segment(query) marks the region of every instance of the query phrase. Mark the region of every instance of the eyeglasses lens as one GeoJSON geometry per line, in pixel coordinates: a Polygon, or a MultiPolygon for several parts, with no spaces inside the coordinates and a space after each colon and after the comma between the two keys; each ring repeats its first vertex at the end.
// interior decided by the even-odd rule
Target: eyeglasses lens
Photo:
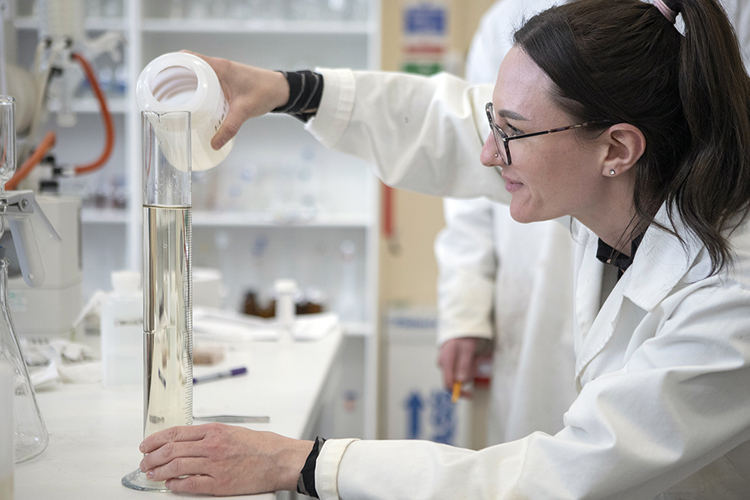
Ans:
{"type": "Polygon", "coordinates": [[[501,160],[502,160],[505,165],[509,165],[506,155],[506,151],[505,144],[503,140],[502,136],[498,129],[496,125],[492,129],[497,151],[501,160]]]}
{"type": "Polygon", "coordinates": [[[505,165],[509,164],[507,156],[507,152],[501,131],[495,122],[494,117],[494,109],[491,103],[486,104],[486,112],[495,143],[498,155],[505,165]]]}

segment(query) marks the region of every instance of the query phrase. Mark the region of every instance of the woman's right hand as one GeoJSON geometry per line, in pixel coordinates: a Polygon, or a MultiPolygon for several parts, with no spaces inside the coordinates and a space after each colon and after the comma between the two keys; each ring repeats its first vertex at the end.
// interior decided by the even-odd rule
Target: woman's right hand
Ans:
{"type": "Polygon", "coordinates": [[[205,56],[200,54],[185,51],[201,58],[209,64],[217,75],[229,105],[228,113],[222,125],[212,139],[211,145],[214,150],[218,150],[237,134],[243,123],[248,119],[265,114],[278,107],[286,104],[289,99],[289,88],[286,78],[280,72],[267,70],[246,65],[224,59],[205,56]]]}
{"type": "Polygon", "coordinates": [[[156,481],[167,481],[167,487],[175,493],[205,494],[221,496],[262,493],[285,490],[294,491],[301,471],[313,446],[311,441],[295,440],[269,432],[253,431],[242,427],[214,423],[193,426],[173,427],[150,435],[141,443],[140,451],[146,454],[141,463],[140,469],[147,474],[148,479],[156,481]]]}

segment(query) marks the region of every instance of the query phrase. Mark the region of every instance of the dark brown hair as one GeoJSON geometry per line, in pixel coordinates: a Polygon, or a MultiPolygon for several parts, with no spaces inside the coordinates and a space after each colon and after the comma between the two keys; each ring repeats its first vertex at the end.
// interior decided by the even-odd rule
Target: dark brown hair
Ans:
{"type": "MultiPolygon", "coordinates": [[[[637,217],[652,225],[657,210],[665,201],[670,221],[676,210],[688,230],[704,243],[711,258],[711,274],[715,274],[732,262],[732,250],[723,231],[732,229],[746,216],[750,205],[750,80],[742,63],[739,44],[733,29],[717,0],[666,0],[667,6],[682,15],[685,27],[683,37],[654,5],[637,0],[578,0],[543,12],[532,18],[516,32],[514,40],[554,82],[553,100],[576,121],[610,120],[629,123],[639,128],[646,138],[646,150],[636,165],[634,201],[637,217]]],[[[675,234],[684,243],[686,234],[675,234]]]]}

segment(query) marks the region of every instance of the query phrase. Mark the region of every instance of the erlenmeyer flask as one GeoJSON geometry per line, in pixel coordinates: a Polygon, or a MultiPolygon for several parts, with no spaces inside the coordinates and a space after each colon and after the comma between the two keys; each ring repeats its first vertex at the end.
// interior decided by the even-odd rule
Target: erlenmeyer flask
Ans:
{"type": "MultiPolygon", "coordinates": [[[[27,369],[14,328],[7,302],[8,270],[9,261],[2,256],[0,260],[0,309],[1,313],[0,322],[0,359],[10,364],[14,373],[14,427],[15,461],[19,463],[31,459],[44,451],[48,443],[48,433],[37,403],[34,390],[31,384],[27,369]]],[[[0,247],[0,254],[4,253],[0,247]]]]}

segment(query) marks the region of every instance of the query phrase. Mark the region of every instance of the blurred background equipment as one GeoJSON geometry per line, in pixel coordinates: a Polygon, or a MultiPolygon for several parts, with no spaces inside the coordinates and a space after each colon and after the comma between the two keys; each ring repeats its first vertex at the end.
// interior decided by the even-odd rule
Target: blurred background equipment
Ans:
{"type": "MultiPolygon", "coordinates": [[[[59,238],[36,201],[32,191],[19,191],[7,192],[0,184],[0,234],[12,235],[12,245],[0,246],[0,363],[7,363],[12,369],[13,402],[9,405],[13,408],[13,435],[14,459],[18,462],[26,461],[40,454],[46,449],[49,436],[36,400],[35,393],[8,306],[8,270],[11,259],[18,267],[28,287],[38,287],[45,281],[45,275],[36,238],[37,232],[45,244],[59,242],[59,238]]],[[[4,181],[14,174],[16,164],[15,103],[12,97],[0,96],[0,109],[0,180],[4,181]]]]}
{"type": "MultiPolygon", "coordinates": [[[[9,190],[21,187],[46,195],[36,198],[55,229],[62,238],[62,246],[41,246],[40,251],[48,278],[41,287],[31,288],[23,282],[16,267],[9,267],[9,307],[14,313],[19,332],[37,339],[72,335],[72,323],[82,306],[81,198],[58,195],[60,180],[94,172],[106,164],[114,148],[115,130],[107,102],[90,61],[107,52],[113,60],[119,60],[122,36],[114,32],[105,32],[93,38],[87,36],[84,29],[85,11],[84,0],[39,0],[36,5],[39,21],[38,37],[31,68],[22,68],[16,61],[14,18],[16,6],[11,0],[0,0],[0,93],[16,98],[17,161],[20,167],[4,186],[9,190]],[[85,82],[95,95],[102,118],[105,142],[99,153],[82,150],[81,158],[65,158],[60,160],[52,153],[58,138],[56,132],[48,129],[49,110],[56,109],[56,127],[74,127],[77,123],[72,103],[76,93],[85,82]]],[[[7,233],[0,244],[11,249],[7,233]]]]}

